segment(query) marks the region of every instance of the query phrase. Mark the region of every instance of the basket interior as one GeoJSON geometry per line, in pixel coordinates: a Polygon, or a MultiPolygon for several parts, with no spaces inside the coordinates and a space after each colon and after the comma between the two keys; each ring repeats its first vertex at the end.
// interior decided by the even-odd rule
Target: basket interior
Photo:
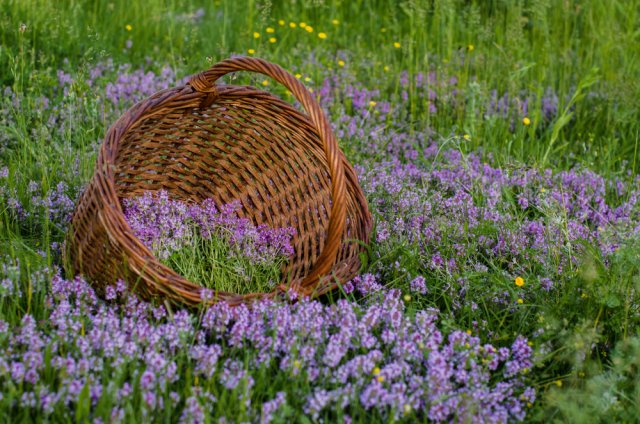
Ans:
{"type": "MultiPolygon", "coordinates": [[[[116,191],[120,199],[137,196],[147,191],[166,190],[173,198],[195,203],[211,197],[219,206],[239,199],[243,207],[238,214],[249,219],[256,225],[265,224],[273,228],[294,227],[297,233],[293,241],[295,253],[284,270],[288,278],[296,279],[304,277],[319,255],[324,245],[331,206],[331,184],[322,144],[307,118],[289,105],[276,97],[260,92],[260,96],[226,96],[223,89],[212,106],[202,109],[174,109],[163,115],[156,115],[143,120],[123,135],[116,158],[116,191]]],[[[344,251],[340,256],[345,256],[349,253],[344,251]]]]}

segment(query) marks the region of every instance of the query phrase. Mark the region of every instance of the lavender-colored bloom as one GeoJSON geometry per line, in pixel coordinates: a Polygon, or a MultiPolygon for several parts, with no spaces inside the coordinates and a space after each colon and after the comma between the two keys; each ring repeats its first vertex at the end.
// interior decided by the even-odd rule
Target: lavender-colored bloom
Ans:
{"type": "Polygon", "coordinates": [[[262,412],[260,418],[260,424],[266,424],[272,422],[274,413],[286,403],[286,394],[283,392],[278,392],[275,398],[262,404],[262,412]]]}
{"type": "Polygon", "coordinates": [[[200,424],[205,422],[205,414],[203,409],[199,401],[196,397],[190,396],[186,401],[186,406],[182,413],[180,419],[180,423],[200,424]]]}
{"type": "Polygon", "coordinates": [[[423,276],[417,276],[417,277],[413,279],[410,283],[410,289],[414,292],[423,295],[427,293],[426,280],[423,276]]]}

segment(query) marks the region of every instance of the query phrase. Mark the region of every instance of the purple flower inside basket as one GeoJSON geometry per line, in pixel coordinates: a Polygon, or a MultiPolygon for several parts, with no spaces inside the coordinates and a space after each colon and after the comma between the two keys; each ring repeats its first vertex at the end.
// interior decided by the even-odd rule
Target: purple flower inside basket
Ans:
{"type": "Polygon", "coordinates": [[[148,192],[139,197],[123,200],[124,214],[135,235],[161,260],[186,277],[208,288],[236,292],[261,291],[271,288],[279,279],[279,270],[284,262],[294,253],[292,239],[295,234],[295,228],[274,229],[264,225],[255,226],[250,220],[237,216],[241,206],[239,201],[218,207],[211,198],[197,204],[190,204],[170,198],[169,193],[163,190],[156,192],[148,192]],[[254,280],[265,280],[256,286],[254,280]],[[242,282],[243,287],[234,287],[242,282]]]}

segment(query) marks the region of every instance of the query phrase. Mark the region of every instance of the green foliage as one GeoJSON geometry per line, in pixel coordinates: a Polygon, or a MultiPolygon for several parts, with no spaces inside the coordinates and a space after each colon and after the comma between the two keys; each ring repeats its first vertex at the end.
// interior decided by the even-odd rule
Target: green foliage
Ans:
{"type": "Polygon", "coordinates": [[[215,235],[206,239],[194,234],[186,245],[175,251],[163,262],[189,280],[214,291],[214,298],[217,291],[241,294],[270,292],[280,280],[280,269],[286,260],[282,255],[272,261],[255,261],[245,256],[239,247],[231,244],[228,237],[221,235],[215,235]]]}
{"type": "MultiPolygon", "coordinates": [[[[77,77],[66,93],[58,88],[57,69],[83,76],[98,63],[110,60],[156,70],[156,66],[170,65],[180,78],[236,53],[267,58],[300,75],[305,84],[317,90],[328,72],[338,71],[380,92],[380,97],[402,107],[404,131],[431,128],[430,138],[465,154],[480,149],[507,169],[511,166],[549,167],[560,170],[577,164],[632,184],[640,166],[640,32],[640,11],[635,0],[512,0],[415,0],[225,1],[151,0],[140,2],[120,0],[0,0],[0,87],[8,86],[22,97],[18,105],[6,94],[0,101],[8,116],[0,115],[0,165],[9,171],[0,200],[0,248],[10,265],[0,276],[20,281],[21,298],[5,298],[0,291],[0,318],[15,326],[27,312],[42,320],[51,275],[33,272],[46,266],[52,272],[60,263],[60,252],[51,245],[64,239],[63,221],[45,214],[28,185],[37,182],[41,198],[65,181],[69,198],[74,200],[92,173],[98,145],[120,111],[103,107],[104,86],[119,77],[114,71],[90,87],[77,77]],[[540,104],[530,105],[529,126],[518,116],[488,116],[483,101],[493,93],[533,93],[538,103],[548,88],[558,94],[558,113],[547,123],[540,114],[540,104]],[[420,72],[456,76],[463,100],[453,104],[438,103],[435,113],[411,85],[405,90],[399,82],[403,70],[411,80],[420,72]],[[52,105],[68,111],[69,123],[62,131],[39,102],[44,95],[52,105]],[[7,204],[12,196],[25,206],[25,219],[19,219],[7,204]],[[302,21],[314,30],[300,29],[302,21]]],[[[545,264],[523,261],[518,269],[527,283],[522,305],[513,283],[513,257],[490,258],[477,248],[480,237],[494,238],[504,229],[488,222],[469,231],[462,262],[482,264],[486,269],[466,267],[456,274],[427,268],[433,252],[396,233],[384,242],[371,243],[365,271],[379,273],[384,284],[409,292],[410,279],[423,274],[429,288],[428,296],[411,296],[409,311],[436,305],[445,314],[444,324],[453,328],[471,328],[489,342],[507,345],[517,333],[532,336],[537,360],[529,381],[542,393],[529,418],[533,420],[635,422],[640,412],[640,387],[637,382],[640,353],[640,240],[627,240],[615,254],[604,258],[596,245],[583,242],[577,264],[558,274],[558,256],[577,246],[552,245],[545,264]],[[558,289],[548,292],[531,288],[541,275],[553,278],[558,289]],[[476,304],[459,302],[459,282],[464,280],[465,298],[476,304]],[[509,307],[495,308],[493,297],[504,296],[509,307]]],[[[240,260],[229,263],[230,246],[196,239],[192,246],[174,253],[167,263],[191,280],[227,281],[231,286],[216,288],[241,293],[247,278],[259,285],[246,291],[260,291],[278,279],[280,264],[255,269],[240,260]]],[[[563,221],[561,213],[553,208],[520,210],[515,206],[518,192],[503,192],[513,219],[505,228],[515,230],[524,220],[563,221]]],[[[279,389],[294,393],[299,390],[281,375],[274,381],[272,369],[259,370],[254,392],[264,391],[267,400],[279,389]]],[[[235,391],[213,390],[220,408],[240,420],[247,417],[238,398],[242,385],[235,391]]],[[[367,138],[341,141],[349,159],[361,160],[359,149],[369,142],[367,138]]],[[[280,420],[303,420],[300,400],[291,395],[293,408],[281,412],[280,420]]],[[[121,383],[130,378],[133,370],[105,368],[105,379],[121,383]]],[[[140,387],[135,387],[127,418],[143,421],[139,413],[140,387]]],[[[329,108],[330,119],[339,114],[338,106],[351,113],[352,99],[345,97],[329,108]]],[[[384,191],[372,193],[370,200],[391,205],[399,199],[384,191]]],[[[443,255],[454,255],[453,241],[445,236],[439,246],[443,255]]],[[[478,206],[487,200],[476,186],[468,189],[478,206]]],[[[261,84],[264,78],[240,76],[233,82],[261,84]]],[[[179,355],[178,367],[189,369],[189,359],[179,355]]],[[[181,388],[186,396],[194,382],[187,379],[181,388]]],[[[89,413],[79,405],[76,415],[80,421],[89,413]]],[[[613,203],[625,197],[612,191],[609,196],[613,203]]],[[[174,417],[168,398],[166,421],[174,417]]],[[[99,408],[107,412],[110,400],[106,397],[99,408]]],[[[23,415],[15,419],[29,421],[36,418],[23,415]]],[[[285,97],[284,89],[269,86],[285,97]]],[[[372,419],[363,413],[356,421],[372,419]]],[[[86,386],[79,396],[89,396],[86,386]]]]}

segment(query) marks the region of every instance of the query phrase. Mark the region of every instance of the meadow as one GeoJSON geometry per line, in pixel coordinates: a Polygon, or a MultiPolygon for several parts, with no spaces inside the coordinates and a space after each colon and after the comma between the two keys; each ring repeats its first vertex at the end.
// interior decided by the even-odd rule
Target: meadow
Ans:
{"type": "MultiPolygon", "coordinates": [[[[0,403],[0,422],[514,422],[636,422],[640,413],[640,7],[635,0],[409,0],[219,1],[155,0],[0,0],[0,403]],[[229,308],[224,303],[196,311],[140,300],[120,281],[99,298],[84,278],[66,274],[62,267],[62,245],[77,198],[91,177],[98,150],[108,127],[130,106],[161,89],[184,84],[188,76],[234,54],[261,57],[285,67],[311,89],[330,119],[343,151],[354,166],[376,223],[359,276],[325,297],[229,308]]],[[[255,85],[293,102],[291,95],[274,81],[256,75],[238,74],[225,81],[255,85]]]]}

